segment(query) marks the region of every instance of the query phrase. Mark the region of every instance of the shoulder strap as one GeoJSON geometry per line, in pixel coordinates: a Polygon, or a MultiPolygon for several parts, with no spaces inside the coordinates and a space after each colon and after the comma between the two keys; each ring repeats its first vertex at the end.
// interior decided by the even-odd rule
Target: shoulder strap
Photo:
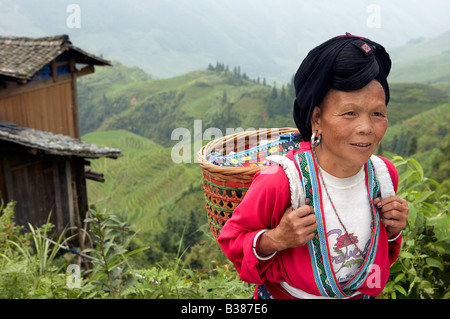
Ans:
{"type": "Polygon", "coordinates": [[[374,155],[372,155],[370,159],[373,165],[375,173],[375,177],[378,181],[381,194],[381,197],[384,198],[395,195],[395,193],[391,177],[388,169],[385,162],[380,158],[374,155]]]}
{"type": "Polygon", "coordinates": [[[306,197],[304,193],[303,187],[299,173],[293,161],[288,158],[284,156],[278,155],[272,155],[266,158],[273,163],[280,165],[284,170],[289,182],[291,198],[291,203],[294,210],[304,205],[305,205],[306,197]]]}

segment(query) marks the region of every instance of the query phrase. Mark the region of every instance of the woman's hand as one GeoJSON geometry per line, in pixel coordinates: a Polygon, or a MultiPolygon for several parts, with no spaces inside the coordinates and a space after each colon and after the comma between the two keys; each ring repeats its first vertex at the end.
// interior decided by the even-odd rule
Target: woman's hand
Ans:
{"type": "Polygon", "coordinates": [[[388,239],[394,235],[399,233],[406,227],[407,223],[407,216],[409,211],[407,201],[396,196],[391,196],[384,199],[378,197],[374,199],[374,203],[379,209],[381,213],[382,217],[381,222],[385,224],[387,228],[387,233],[388,239]]]}
{"type": "Polygon", "coordinates": [[[287,208],[280,221],[277,227],[262,234],[257,250],[258,255],[269,255],[276,251],[281,251],[289,248],[293,248],[301,246],[313,239],[315,230],[317,230],[316,216],[315,216],[313,207],[309,206],[309,199],[307,199],[305,205],[295,210],[293,210],[291,206],[287,208]]]}

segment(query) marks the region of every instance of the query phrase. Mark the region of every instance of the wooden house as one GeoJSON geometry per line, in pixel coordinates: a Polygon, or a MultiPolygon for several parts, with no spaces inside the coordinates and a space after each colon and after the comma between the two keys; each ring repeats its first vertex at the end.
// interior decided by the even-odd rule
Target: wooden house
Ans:
{"type": "Polygon", "coordinates": [[[46,222],[51,211],[51,221],[59,232],[66,227],[79,228],[88,210],[86,178],[102,181],[102,174],[89,171],[89,160],[103,157],[116,158],[122,155],[120,150],[85,143],[80,140],[80,129],[77,96],[77,78],[94,72],[94,66],[111,65],[108,61],[84,51],[74,46],[66,35],[52,37],[36,38],[12,37],[0,37],[0,196],[3,202],[16,201],[16,220],[18,224],[26,225],[30,223],[37,226],[46,222]]]}

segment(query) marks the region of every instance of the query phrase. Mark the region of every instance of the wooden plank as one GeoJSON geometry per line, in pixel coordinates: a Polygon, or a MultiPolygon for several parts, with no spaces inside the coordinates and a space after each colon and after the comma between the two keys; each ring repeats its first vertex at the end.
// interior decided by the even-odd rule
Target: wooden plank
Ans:
{"type": "Polygon", "coordinates": [[[15,217],[18,224],[26,226],[30,219],[32,207],[31,208],[29,197],[30,190],[29,185],[29,178],[28,165],[23,165],[23,161],[19,158],[8,158],[5,162],[5,174],[9,201],[14,201],[17,203],[15,209],[15,217]]]}
{"type": "Polygon", "coordinates": [[[11,101],[9,99],[3,102],[5,103],[2,103],[1,99],[0,102],[0,120],[6,120],[8,116],[8,110],[10,107],[11,101]]]}
{"type": "Polygon", "coordinates": [[[11,166],[9,161],[6,157],[3,162],[4,170],[4,178],[6,189],[6,194],[8,202],[12,200],[15,196],[13,180],[11,174],[11,166]]]}
{"type": "Polygon", "coordinates": [[[52,78],[36,81],[30,82],[25,85],[21,85],[10,89],[6,89],[0,90],[0,99],[8,98],[16,95],[20,95],[24,93],[42,89],[43,88],[50,87],[64,83],[68,83],[72,81],[72,75],[68,73],[60,76],[58,76],[58,81],[54,83],[52,78]]]}
{"type": "Polygon", "coordinates": [[[69,64],[69,61],[67,60],[65,61],[56,62],[56,65],[57,67],[64,66],[69,64]]]}
{"type": "Polygon", "coordinates": [[[74,128],[75,134],[74,138],[81,139],[79,116],[78,102],[77,89],[77,77],[75,65],[75,60],[72,58],[70,58],[69,65],[70,71],[72,75],[72,81],[71,85],[72,91],[72,109],[74,128]]]}
{"type": "Polygon", "coordinates": [[[58,75],[57,74],[57,70],[56,59],[53,59],[51,62],[51,71],[53,82],[57,82],[58,75]]]}
{"type": "Polygon", "coordinates": [[[35,104],[37,105],[33,105],[31,100],[27,108],[33,108],[33,110],[29,112],[32,113],[34,118],[39,119],[40,123],[41,123],[37,129],[45,131],[55,132],[56,133],[55,129],[52,125],[52,121],[53,113],[49,108],[49,102],[48,98],[50,87],[46,87],[39,91],[35,91],[29,95],[33,96],[36,101],[35,104]],[[39,110],[39,115],[35,112],[39,110]]]}
{"type": "Polygon", "coordinates": [[[85,174],[84,173],[85,169],[84,164],[84,159],[78,159],[74,161],[75,173],[76,174],[75,178],[77,185],[78,203],[79,211],[82,221],[86,216],[88,209],[88,204],[87,191],[85,174]]]}
{"type": "Polygon", "coordinates": [[[60,174],[59,171],[58,162],[54,160],[52,164],[53,168],[53,179],[54,187],[56,212],[54,212],[56,216],[56,225],[55,225],[58,232],[63,230],[63,225],[63,206],[62,202],[63,200],[61,194],[60,174]]]}
{"type": "Polygon", "coordinates": [[[85,178],[88,179],[99,182],[104,183],[105,181],[104,175],[103,173],[95,172],[89,169],[87,170],[85,170],[85,178]]]}
{"type": "Polygon", "coordinates": [[[71,166],[71,162],[67,160],[66,162],[65,160],[66,177],[67,191],[67,200],[69,212],[69,222],[71,227],[74,226],[74,199],[73,194],[72,177],[71,166]]]}
{"type": "Polygon", "coordinates": [[[76,138],[80,137],[76,130],[75,123],[79,123],[74,117],[74,111],[79,109],[73,106],[74,101],[73,92],[74,88],[71,81],[63,82],[36,90],[26,92],[20,95],[11,96],[0,100],[0,120],[10,121],[19,125],[45,131],[49,131],[58,134],[62,134],[76,138]]]}
{"type": "Polygon", "coordinates": [[[48,100],[46,104],[47,111],[47,115],[53,132],[59,134],[66,134],[63,123],[64,117],[62,113],[62,108],[65,106],[60,105],[59,98],[59,92],[60,94],[59,88],[52,87],[47,89],[48,100]]]}
{"type": "Polygon", "coordinates": [[[61,102],[64,121],[66,135],[73,137],[76,137],[76,134],[74,126],[74,122],[72,118],[73,117],[72,108],[72,88],[71,84],[68,83],[61,87],[61,102]]]}
{"type": "Polygon", "coordinates": [[[20,167],[14,168],[11,170],[14,186],[15,196],[13,200],[17,201],[15,212],[16,218],[20,224],[25,225],[30,221],[32,207],[31,207],[29,199],[29,186],[28,182],[29,180],[28,167],[26,166],[20,165],[20,167]]]}
{"type": "MultiPolygon", "coordinates": [[[[17,112],[19,113],[20,118],[25,125],[29,125],[28,124],[30,121],[30,115],[31,115],[27,110],[27,108],[25,104],[21,103],[18,105],[16,105],[17,112]]],[[[20,101],[19,99],[18,101],[20,101]]]]}
{"type": "Polygon", "coordinates": [[[51,217],[51,221],[55,226],[57,217],[55,214],[56,210],[56,204],[55,199],[56,195],[55,193],[56,191],[54,187],[53,165],[52,161],[48,160],[44,160],[42,163],[42,174],[43,182],[45,186],[43,190],[43,196],[45,204],[47,214],[51,212],[52,213],[51,217]]]}
{"type": "Polygon", "coordinates": [[[11,103],[10,102],[6,108],[6,113],[5,111],[6,118],[3,120],[7,120],[14,117],[14,107],[15,101],[10,101],[11,103]]]}
{"type": "Polygon", "coordinates": [[[42,174],[42,160],[39,159],[28,164],[27,171],[28,169],[27,187],[26,194],[28,198],[27,199],[30,204],[29,214],[27,217],[28,222],[33,226],[37,227],[43,224],[48,220],[48,216],[51,211],[46,211],[47,206],[44,198],[42,193],[45,186],[42,174]]]}
{"type": "MultiPolygon", "coordinates": [[[[82,227],[82,222],[80,213],[80,209],[78,204],[77,183],[74,181],[72,181],[72,186],[74,197],[74,202],[73,202],[75,210],[77,229],[78,237],[81,251],[84,251],[86,248],[85,242],[86,236],[86,234],[88,230],[88,223],[83,224],[86,227],[82,227]]],[[[91,266],[89,262],[85,259],[83,259],[83,261],[85,269],[91,269],[91,266]]],[[[79,263],[81,263],[81,260],[79,260],[79,263]]],[[[88,248],[92,248],[94,247],[90,247],[88,248]]],[[[85,214],[84,217],[86,217],[85,214]]]]}
{"type": "Polygon", "coordinates": [[[76,71],[76,76],[78,77],[94,73],[95,71],[95,69],[93,65],[89,65],[79,70],[76,71]]]}
{"type": "Polygon", "coordinates": [[[0,156],[0,198],[3,202],[6,206],[6,204],[8,200],[7,196],[5,176],[4,169],[4,158],[0,156]]]}

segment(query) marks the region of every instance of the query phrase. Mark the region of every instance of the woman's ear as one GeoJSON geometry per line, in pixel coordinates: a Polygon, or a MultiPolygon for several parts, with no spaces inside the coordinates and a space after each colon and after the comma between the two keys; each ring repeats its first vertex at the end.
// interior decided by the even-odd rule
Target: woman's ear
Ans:
{"type": "Polygon", "coordinates": [[[319,130],[320,126],[320,108],[317,106],[314,107],[311,118],[311,127],[313,132],[317,130],[319,130]]]}

